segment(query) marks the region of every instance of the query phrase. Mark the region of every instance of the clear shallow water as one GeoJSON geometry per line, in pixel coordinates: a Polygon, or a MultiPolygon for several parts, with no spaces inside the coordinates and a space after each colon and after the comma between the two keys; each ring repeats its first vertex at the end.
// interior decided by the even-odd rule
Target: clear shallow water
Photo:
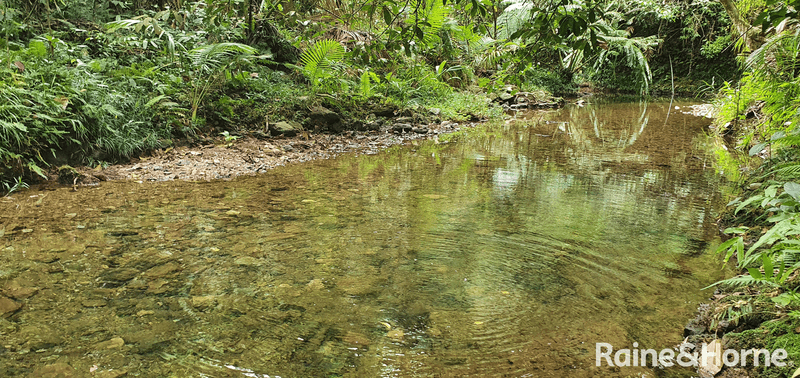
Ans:
{"type": "Polygon", "coordinates": [[[680,343],[682,326],[708,294],[698,290],[722,276],[707,247],[717,233],[713,220],[721,185],[702,146],[702,132],[708,121],[672,111],[666,122],[667,103],[623,103],[527,114],[528,121],[480,126],[450,143],[423,142],[371,156],[348,157],[282,168],[257,177],[210,183],[105,183],[98,187],[20,193],[0,202],[0,289],[0,309],[22,308],[0,315],[0,375],[23,376],[50,364],[71,365],[78,376],[111,371],[146,377],[381,377],[476,376],[531,377],[634,376],[647,370],[594,367],[594,343],[607,342],[619,349],[633,344],[659,349],[680,343]]]}

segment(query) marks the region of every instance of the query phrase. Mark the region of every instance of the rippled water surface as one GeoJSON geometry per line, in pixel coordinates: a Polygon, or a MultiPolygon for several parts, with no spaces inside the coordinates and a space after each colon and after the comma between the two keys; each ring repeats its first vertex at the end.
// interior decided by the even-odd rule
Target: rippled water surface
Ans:
{"type": "Polygon", "coordinates": [[[672,111],[666,103],[622,103],[528,114],[525,122],[483,125],[447,143],[422,142],[371,156],[353,156],[282,168],[260,176],[214,183],[105,183],[97,187],[19,193],[0,201],[0,313],[0,376],[23,376],[61,369],[79,377],[98,374],[152,377],[532,377],[633,376],[643,371],[594,366],[594,343],[607,342],[621,348],[632,344],[659,349],[680,343],[682,326],[709,293],[698,290],[720,277],[719,265],[707,250],[715,235],[714,210],[719,204],[720,181],[702,144],[706,120],[672,111]]]}

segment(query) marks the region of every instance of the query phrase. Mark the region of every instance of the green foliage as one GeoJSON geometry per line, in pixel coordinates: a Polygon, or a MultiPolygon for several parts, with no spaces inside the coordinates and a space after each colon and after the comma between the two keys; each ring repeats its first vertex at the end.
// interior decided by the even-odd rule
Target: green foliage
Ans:
{"type": "Polygon", "coordinates": [[[788,280],[800,267],[800,193],[800,184],[791,181],[780,185],[770,185],[760,193],[751,196],[745,199],[737,198],[728,205],[735,205],[734,214],[744,211],[752,212],[760,211],[762,215],[754,214],[757,223],[760,218],[767,227],[763,233],[757,232],[758,228],[738,227],[725,229],[725,233],[736,235],[718,247],[717,252],[724,255],[724,261],[727,263],[731,257],[736,256],[738,267],[749,273],[715,283],[735,287],[752,286],[761,284],[781,289],[785,292],[774,299],[775,303],[784,306],[800,305],[799,297],[794,294],[793,287],[789,287],[788,280]],[[755,239],[751,245],[745,249],[745,240],[755,239]],[[755,235],[750,235],[751,231],[756,232],[755,235]]]}
{"type": "MultiPolygon", "coordinates": [[[[786,350],[788,355],[787,361],[800,361],[800,335],[794,331],[800,324],[800,319],[792,316],[765,322],[757,328],[746,330],[739,333],[730,333],[726,335],[727,342],[726,347],[739,350],[748,349],[766,349],[772,351],[780,348],[786,350]]],[[[754,369],[755,376],[768,378],[791,377],[797,368],[796,364],[789,363],[784,367],[771,366],[767,367],[763,365],[754,369]]]]}
{"type": "Polygon", "coordinates": [[[29,185],[22,180],[22,177],[16,177],[12,181],[6,182],[8,181],[2,181],[3,190],[6,194],[4,195],[7,196],[16,191],[29,188],[29,185]]]}

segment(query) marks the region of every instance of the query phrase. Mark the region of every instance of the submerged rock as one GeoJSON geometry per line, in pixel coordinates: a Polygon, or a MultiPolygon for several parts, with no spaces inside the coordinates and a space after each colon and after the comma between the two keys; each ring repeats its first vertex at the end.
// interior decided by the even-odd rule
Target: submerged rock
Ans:
{"type": "Polygon", "coordinates": [[[118,286],[124,283],[133,279],[139,274],[139,270],[132,268],[119,268],[115,269],[111,269],[104,272],[100,275],[100,280],[105,283],[109,284],[110,287],[118,286]]]}
{"type": "Polygon", "coordinates": [[[244,256],[237,258],[234,260],[234,264],[242,266],[258,266],[263,264],[263,261],[260,259],[248,256],[244,256]]]}
{"type": "Polygon", "coordinates": [[[76,376],[76,370],[71,366],[65,363],[57,363],[55,364],[49,365],[39,368],[38,368],[28,375],[29,378],[70,378],[76,376]]]}
{"type": "Polygon", "coordinates": [[[341,338],[345,343],[350,344],[356,346],[370,346],[370,340],[368,336],[364,334],[358,332],[352,331],[347,331],[345,335],[341,338]]]}
{"type": "Polygon", "coordinates": [[[388,337],[396,341],[402,341],[404,337],[404,332],[400,329],[395,329],[387,332],[387,337],[388,337]]]}
{"type": "Polygon", "coordinates": [[[4,297],[0,297],[0,317],[9,316],[18,310],[23,306],[9,298],[4,297]]]}
{"type": "Polygon", "coordinates": [[[99,343],[94,346],[95,350],[103,350],[116,349],[121,347],[125,344],[124,340],[120,337],[116,337],[109,340],[99,343]]]}
{"type": "Polygon", "coordinates": [[[703,334],[706,330],[706,326],[699,324],[698,319],[693,319],[687,323],[684,329],[684,337],[703,334]]]}
{"type": "Polygon", "coordinates": [[[312,279],[306,286],[311,290],[319,290],[324,289],[325,286],[322,280],[323,279],[312,279]]]}
{"type": "Polygon", "coordinates": [[[169,262],[164,264],[156,266],[150,269],[144,273],[144,276],[148,278],[161,278],[169,275],[173,273],[181,270],[181,266],[173,262],[169,262]]]}
{"type": "Polygon", "coordinates": [[[203,311],[204,312],[216,306],[217,304],[217,300],[216,296],[210,295],[205,296],[196,296],[192,297],[192,306],[199,311],[203,311]]]}
{"type": "Polygon", "coordinates": [[[36,287],[25,286],[16,281],[12,281],[7,285],[3,288],[3,292],[10,297],[16,299],[25,299],[30,297],[36,294],[40,290],[36,287]]]}

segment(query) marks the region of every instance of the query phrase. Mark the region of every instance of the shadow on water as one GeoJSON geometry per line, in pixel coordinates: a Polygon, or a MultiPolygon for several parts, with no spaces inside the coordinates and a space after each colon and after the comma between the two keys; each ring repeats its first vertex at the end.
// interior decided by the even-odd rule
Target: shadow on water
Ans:
{"type": "Polygon", "coordinates": [[[0,373],[13,376],[29,374],[37,369],[76,369],[76,376],[109,371],[150,376],[279,377],[476,376],[531,377],[634,376],[648,369],[595,367],[595,342],[607,342],[619,349],[633,344],[659,349],[679,344],[682,325],[707,294],[698,289],[721,277],[716,261],[706,250],[715,237],[714,215],[722,183],[711,167],[702,141],[706,120],[672,111],[667,121],[668,103],[611,103],[521,115],[525,121],[484,125],[449,143],[426,142],[370,156],[349,156],[279,169],[261,176],[213,183],[106,183],[99,187],[23,193],[2,201],[0,272],[0,373]]]}

